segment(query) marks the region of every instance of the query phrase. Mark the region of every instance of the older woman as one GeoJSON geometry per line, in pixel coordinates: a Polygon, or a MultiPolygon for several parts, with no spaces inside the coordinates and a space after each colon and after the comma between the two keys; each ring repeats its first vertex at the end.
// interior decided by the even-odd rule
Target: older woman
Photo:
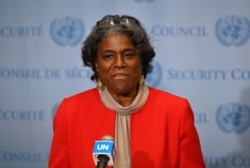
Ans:
{"type": "Polygon", "coordinates": [[[53,126],[54,132],[49,162],[49,168],[81,168],[85,167],[90,168],[95,167],[92,157],[92,151],[95,140],[101,139],[105,135],[110,135],[114,137],[116,153],[114,159],[114,168],[182,168],[201,168],[205,167],[203,160],[199,139],[194,123],[193,112],[187,100],[169,93],[146,86],[144,83],[147,74],[151,69],[151,62],[155,55],[154,50],[150,44],[148,36],[140,23],[136,18],[129,16],[107,15],[96,24],[92,31],[83,44],[82,51],[82,58],[85,65],[91,67],[93,71],[92,80],[96,81],[98,87],[80,93],[63,100],[56,113],[53,126]]]}

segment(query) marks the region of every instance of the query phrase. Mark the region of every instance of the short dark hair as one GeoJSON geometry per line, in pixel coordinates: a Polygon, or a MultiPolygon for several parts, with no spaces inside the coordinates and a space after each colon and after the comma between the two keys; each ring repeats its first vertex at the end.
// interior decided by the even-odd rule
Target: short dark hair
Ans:
{"type": "Polygon", "coordinates": [[[113,34],[117,34],[126,35],[130,38],[132,42],[139,54],[141,59],[142,65],[142,73],[146,79],[147,74],[153,69],[151,63],[155,55],[155,52],[152,46],[151,46],[149,38],[145,30],[142,26],[138,19],[134,17],[126,15],[118,16],[120,15],[105,15],[101,20],[97,22],[92,31],[87,37],[82,46],[81,51],[81,56],[85,67],[86,66],[91,67],[94,73],[91,76],[91,80],[96,81],[98,77],[98,74],[96,70],[95,63],[97,55],[97,47],[102,38],[109,35],[113,34]]]}

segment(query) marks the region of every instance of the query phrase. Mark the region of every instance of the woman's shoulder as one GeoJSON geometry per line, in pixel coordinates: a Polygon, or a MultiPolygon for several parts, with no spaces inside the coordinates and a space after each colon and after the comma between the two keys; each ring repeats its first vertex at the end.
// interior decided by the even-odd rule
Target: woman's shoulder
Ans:
{"type": "Polygon", "coordinates": [[[158,96],[158,98],[163,100],[168,99],[179,101],[184,101],[187,99],[185,98],[180,96],[167,91],[155,88],[149,87],[150,91],[150,95],[155,98],[157,98],[158,96]]]}
{"type": "Polygon", "coordinates": [[[82,99],[80,100],[85,99],[89,99],[93,97],[98,96],[98,90],[95,88],[90,88],[92,89],[85,90],[81,92],[77,93],[67,97],[66,99],[69,100],[73,100],[82,99]]]}
{"type": "Polygon", "coordinates": [[[176,115],[181,113],[185,111],[192,111],[191,108],[190,104],[188,100],[188,99],[172,93],[163,90],[152,88],[150,88],[150,95],[148,101],[148,105],[151,106],[155,106],[158,108],[156,109],[161,109],[164,111],[175,111],[175,113],[176,115]],[[179,110],[179,113],[178,112],[179,110]]]}

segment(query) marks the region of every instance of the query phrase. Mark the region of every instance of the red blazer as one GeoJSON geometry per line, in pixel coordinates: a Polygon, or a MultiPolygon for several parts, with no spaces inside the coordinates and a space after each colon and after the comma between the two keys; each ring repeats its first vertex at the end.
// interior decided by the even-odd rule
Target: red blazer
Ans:
{"type": "MultiPolygon", "coordinates": [[[[194,119],[192,110],[187,100],[162,91],[150,88],[149,96],[144,106],[138,112],[131,114],[131,152],[132,168],[205,168],[203,159],[199,140],[196,129],[194,125],[194,119]]],[[[92,89],[64,99],[58,109],[55,116],[53,126],[54,133],[49,161],[49,168],[95,168],[92,156],[93,149],[95,140],[99,140],[105,135],[110,135],[114,137],[115,117],[115,112],[105,107],[101,101],[97,89],[92,89]]]]}

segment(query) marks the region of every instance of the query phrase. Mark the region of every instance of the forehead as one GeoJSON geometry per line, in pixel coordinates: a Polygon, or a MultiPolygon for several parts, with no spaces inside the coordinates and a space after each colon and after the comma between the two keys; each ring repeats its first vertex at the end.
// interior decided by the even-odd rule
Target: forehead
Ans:
{"type": "Polygon", "coordinates": [[[130,38],[128,36],[124,35],[111,35],[103,37],[99,44],[98,45],[98,50],[113,49],[131,48],[134,49],[135,47],[132,42],[130,38]]]}

